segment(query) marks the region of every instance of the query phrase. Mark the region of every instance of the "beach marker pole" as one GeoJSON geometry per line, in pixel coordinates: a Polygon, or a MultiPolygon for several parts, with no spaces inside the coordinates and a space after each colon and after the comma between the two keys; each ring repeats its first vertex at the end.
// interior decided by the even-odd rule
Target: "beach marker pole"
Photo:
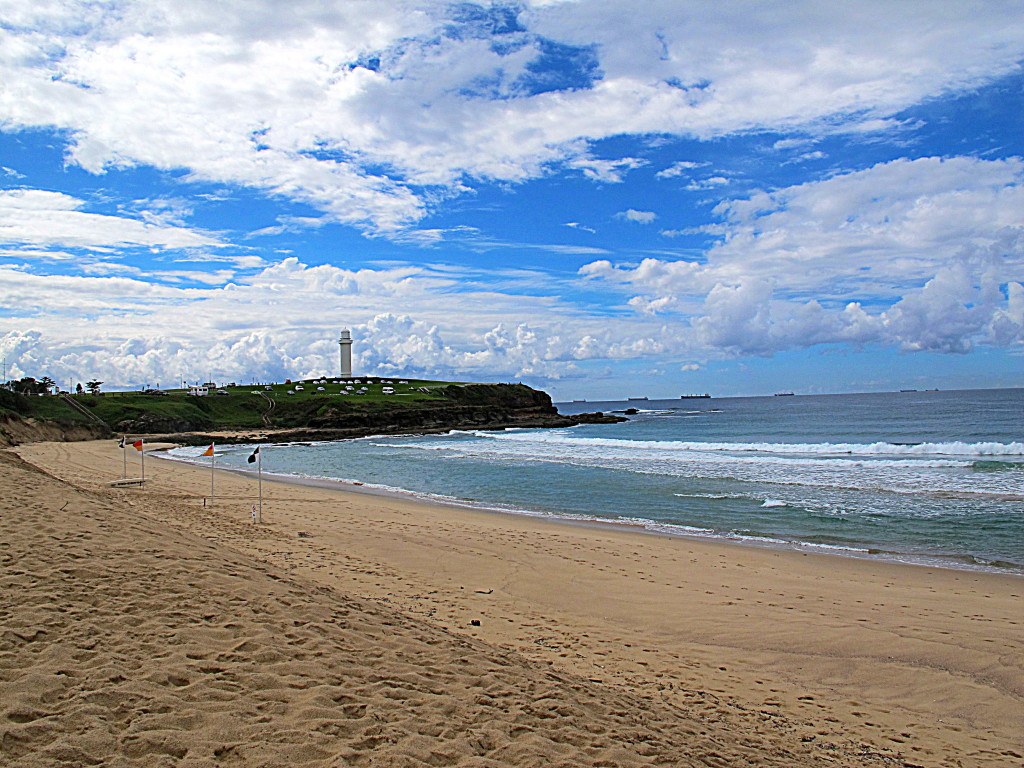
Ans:
{"type": "Polygon", "coordinates": [[[126,464],[127,460],[126,445],[127,440],[125,435],[123,435],[121,440],[120,447],[122,448],[123,466],[123,470],[122,479],[127,479],[127,469],[126,464]]]}
{"type": "Polygon", "coordinates": [[[253,507],[253,516],[254,522],[262,523],[262,457],[261,446],[258,445],[254,452],[248,457],[247,462],[250,463],[258,462],[258,476],[259,498],[259,515],[257,521],[256,508],[255,504],[253,507]]]}
{"type": "MultiPolygon", "coordinates": [[[[210,447],[201,455],[211,457],[211,483],[210,506],[213,505],[215,496],[214,489],[215,459],[215,443],[211,442],[210,447]]],[[[205,505],[205,499],[204,501],[204,507],[205,505]]]]}
{"type": "Polygon", "coordinates": [[[141,468],[141,478],[144,482],[145,478],[144,461],[145,452],[144,449],[144,439],[141,439],[142,446],[140,449],[141,468]]]}

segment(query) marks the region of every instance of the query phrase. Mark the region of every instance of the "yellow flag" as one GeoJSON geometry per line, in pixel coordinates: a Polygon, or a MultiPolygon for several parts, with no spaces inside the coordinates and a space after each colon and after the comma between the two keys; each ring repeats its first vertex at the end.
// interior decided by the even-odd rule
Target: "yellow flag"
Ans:
{"type": "Polygon", "coordinates": [[[210,457],[214,456],[214,445],[212,442],[209,448],[201,455],[204,457],[210,457]]]}

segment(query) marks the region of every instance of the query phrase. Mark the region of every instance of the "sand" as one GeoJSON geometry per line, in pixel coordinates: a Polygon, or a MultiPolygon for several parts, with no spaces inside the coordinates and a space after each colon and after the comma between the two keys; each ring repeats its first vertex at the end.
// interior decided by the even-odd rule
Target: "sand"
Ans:
{"type": "Polygon", "coordinates": [[[216,504],[205,507],[210,471],[167,461],[147,460],[145,488],[110,488],[123,466],[115,441],[36,444],[0,453],[0,557],[4,602],[0,617],[0,759],[3,765],[489,766],[778,765],[1012,766],[1024,758],[1024,579],[731,545],[432,505],[396,498],[264,482],[264,524],[249,520],[256,487],[252,478],[218,471],[216,504]]]}

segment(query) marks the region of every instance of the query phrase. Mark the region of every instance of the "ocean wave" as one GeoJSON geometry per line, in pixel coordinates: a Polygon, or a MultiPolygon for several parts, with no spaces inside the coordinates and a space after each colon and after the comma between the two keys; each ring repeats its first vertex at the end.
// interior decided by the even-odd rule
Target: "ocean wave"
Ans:
{"type": "MultiPolygon", "coordinates": [[[[441,442],[394,444],[387,447],[438,452],[464,452],[466,456],[534,461],[556,461],[583,466],[600,466],[599,462],[615,461],[624,462],[642,461],[648,463],[654,474],[659,474],[664,467],[661,462],[683,465],[777,465],[781,467],[800,467],[848,469],[860,467],[877,468],[970,468],[974,463],[966,459],[940,458],[907,455],[901,458],[885,458],[844,454],[836,456],[825,453],[794,453],[787,455],[736,451],[742,455],[730,455],[726,450],[668,449],[656,441],[608,441],[599,445],[590,441],[506,440],[491,443],[441,442]]],[[[695,446],[718,444],[691,444],[695,446]]]]}
{"type": "Polygon", "coordinates": [[[501,442],[525,442],[537,444],[571,444],[575,446],[586,446],[684,452],[752,452],[776,454],[847,455],[956,456],[1024,456],[1024,442],[1001,443],[995,442],[966,443],[961,441],[934,443],[892,443],[888,442],[862,443],[806,443],[643,441],[606,438],[582,438],[550,434],[510,434],[473,431],[466,434],[501,442]]]}
{"type": "Polygon", "coordinates": [[[972,467],[977,471],[990,472],[1013,471],[1024,471],[1024,462],[1012,462],[992,460],[977,460],[972,463],[972,467]]]}
{"type": "Polygon", "coordinates": [[[684,498],[700,498],[716,500],[733,499],[746,499],[750,497],[745,494],[708,493],[677,493],[679,492],[673,494],[674,496],[684,498]]]}

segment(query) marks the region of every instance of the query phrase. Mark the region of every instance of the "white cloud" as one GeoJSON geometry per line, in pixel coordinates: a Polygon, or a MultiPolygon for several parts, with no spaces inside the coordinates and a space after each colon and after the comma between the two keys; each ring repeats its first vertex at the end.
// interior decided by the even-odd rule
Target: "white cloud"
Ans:
{"type": "MultiPolygon", "coordinates": [[[[188,178],[242,186],[313,206],[331,219],[375,233],[393,233],[422,219],[433,197],[424,187],[455,195],[483,179],[517,183],[565,166],[599,182],[616,182],[643,161],[633,158],[609,160],[592,156],[593,142],[623,134],[670,135],[709,138],[747,130],[874,131],[898,129],[894,113],[928,98],[976,87],[1018,69],[1024,50],[1024,20],[1012,0],[991,0],[963,14],[960,2],[899,2],[751,4],[730,2],[681,6],[676,0],[651,0],[639,14],[632,5],[599,0],[588,3],[527,3],[518,11],[519,30],[503,31],[493,46],[494,27],[445,2],[293,1],[284,15],[278,2],[149,1],[116,6],[71,1],[54,4],[7,4],[13,19],[0,33],[0,119],[6,127],[51,127],[68,132],[68,159],[93,173],[134,165],[189,171],[188,178]],[[574,80],[555,88],[543,87],[536,65],[543,60],[545,39],[577,48],[580,68],[574,80]]],[[[679,164],[661,172],[663,178],[686,169],[679,164]]]]}
{"type": "Polygon", "coordinates": [[[783,151],[796,148],[801,148],[809,146],[813,144],[815,140],[805,137],[796,137],[792,138],[782,139],[773,143],[772,148],[778,151],[783,151]]]}
{"type": "Polygon", "coordinates": [[[609,183],[621,183],[624,179],[625,173],[646,163],[642,160],[629,157],[616,160],[606,160],[589,157],[581,157],[567,161],[567,166],[581,171],[583,175],[592,180],[609,183]]]}
{"type": "Polygon", "coordinates": [[[906,349],[964,353],[979,343],[1024,344],[1020,284],[1024,275],[1024,160],[928,159],[901,160],[820,181],[723,202],[717,210],[726,220],[722,241],[705,254],[706,261],[671,261],[649,258],[636,265],[616,265],[605,259],[581,267],[580,275],[634,293],[626,304],[643,315],[674,315],[693,326],[700,343],[712,349],[759,354],[829,342],[894,344],[906,349]]]}
{"type": "Polygon", "coordinates": [[[566,222],[565,226],[579,230],[588,232],[595,235],[597,231],[578,222],[566,222]]]}
{"type": "Polygon", "coordinates": [[[687,190],[695,191],[711,189],[728,185],[730,182],[726,177],[720,176],[716,176],[693,181],[686,186],[687,190]]]}
{"type": "Polygon", "coordinates": [[[716,211],[726,219],[727,237],[707,254],[710,267],[719,275],[785,276],[781,283],[790,294],[809,294],[856,300],[869,297],[895,298],[907,285],[921,285],[952,259],[1002,260],[1005,277],[1012,278],[1021,267],[1020,232],[1024,224],[1024,161],[1017,159],[990,161],[967,158],[924,158],[884,163],[865,170],[721,203],[716,211]]]}
{"type": "MultiPolygon", "coordinates": [[[[130,269],[103,276],[44,276],[0,265],[0,306],[26,330],[0,334],[0,349],[20,375],[49,375],[62,381],[98,377],[115,388],[212,374],[218,379],[241,380],[249,376],[277,378],[325,374],[335,369],[337,329],[345,325],[355,332],[357,365],[364,371],[453,378],[516,379],[569,375],[581,358],[627,357],[653,345],[645,323],[626,320],[611,327],[553,296],[531,294],[514,288],[543,288],[537,273],[506,275],[503,290],[459,286],[466,276],[454,270],[407,266],[349,271],[328,265],[306,266],[291,256],[249,277],[222,285],[204,285],[193,272],[167,272],[158,284],[130,269]]],[[[560,285],[551,281],[546,287],[555,295],[560,285]]],[[[226,279],[224,274],[207,276],[210,281],[226,279]]]]}
{"type": "Polygon", "coordinates": [[[87,203],[63,193],[33,189],[0,189],[0,243],[97,249],[114,247],[141,246],[162,249],[179,249],[223,246],[223,242],[209,234],[169,223],[166,216],[144,215],[140,219],[92,213],[81,210],[87,203]]]}
{"type": "Polygon", "coordinates": [[[630,209],[616,213],[614,217],[641,224],[651,224],[657,218],[657,214],[651,211],[641,211],[630,208],[630,209]]]}
{"type": "Polygon", "coordinates": [[[708,165],[708,163],[691,161],[677,161],[667,168],[660,171],[655,174],[657,178],[671,178],[686,175],[688,171],[708,165]]]}

